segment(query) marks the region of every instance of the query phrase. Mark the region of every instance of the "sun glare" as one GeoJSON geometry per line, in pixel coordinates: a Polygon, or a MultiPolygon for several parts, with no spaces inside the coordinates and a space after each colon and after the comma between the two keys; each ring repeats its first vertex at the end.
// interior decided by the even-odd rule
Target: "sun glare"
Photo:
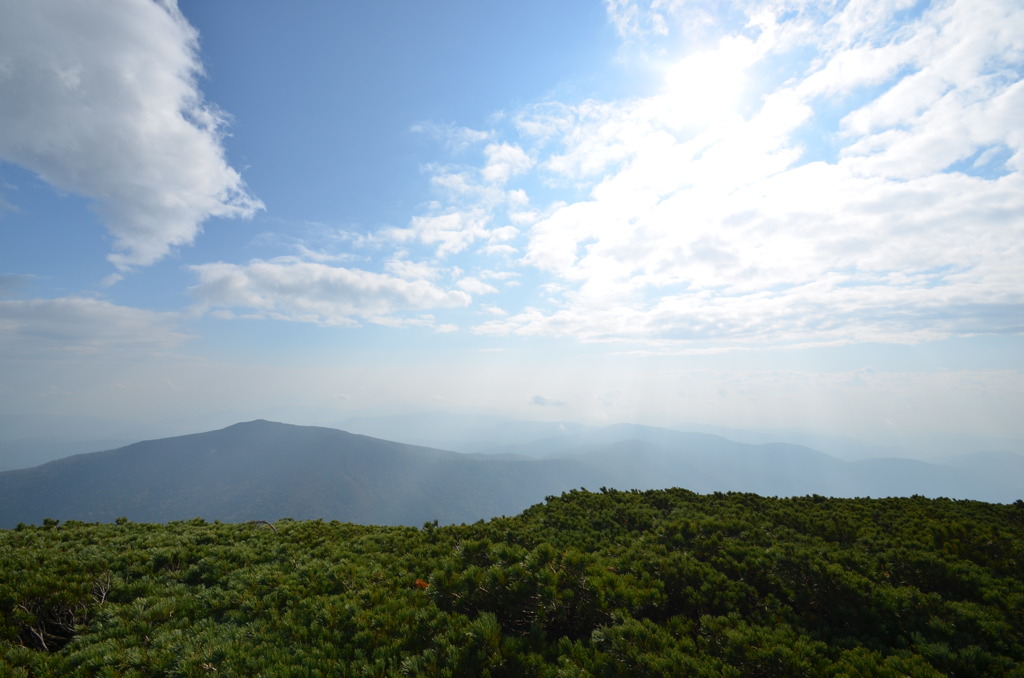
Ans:
{"type": "Polygon", "coordinates": [[[684,58],[668,68],[665,77],[664,91],[670,120],[679,125],[705,124],[736,113],[742,89],[745,83],[745,70],[750,62],[751,44],[745,41],[734,41],[721,44],[717,50],[693,54],[684,58]]]}

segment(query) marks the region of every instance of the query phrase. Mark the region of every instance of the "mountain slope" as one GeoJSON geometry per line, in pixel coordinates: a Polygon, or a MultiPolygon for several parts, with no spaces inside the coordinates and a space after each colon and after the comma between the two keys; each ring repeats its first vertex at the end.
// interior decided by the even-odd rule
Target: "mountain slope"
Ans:
{"type": "MultiPolygon", "coordinates": [[[[964,468],[900,459],[875,459],[848,463],[804,446],[781,443],[750,445],[713,435],[629,425],[575,431],[529,443],[490,450],[501,454],[464,454],[389,441],[327,428],[289,425],[259,420],[204,433],[147,441],[108,451],[75,456],[27,469],[0,473],[0,527],[39,522],[45,517],[107,523],[122,515],[136,522],[163,522],[194,517],[233,522],[282,518],[338,520],[379,525],[468,522],[516,513],[552,494],[580,487],[630,489],[686,488],[696,492],[737,491],[780,496],[820,495],[844,497],[921,495],[1009,503],[1024,496],[1021,476],[985,474],[982,456],[963,461],[964,468]]],[[[1015,469],[1018,458],[1002,456],[1000,469],[1015,469]]]]}
{"type": "Polygon", "coordinates": [[[578,482],[591,484],[602,480],[572,461],[551,460],[542,463],[480,457],[396,443],[330,429],[254,421],[211,432],[137,443],[119,449],[76,456],[23,470],[0,473],[0,526],[39,521],[44,517],[108,522],[122,515],[136,521],[165,521],[200,516],[224,521],[319,518],[378,524],[418,524],[431,519],[447,522],[471,521],[520,510],[578,482]]]}

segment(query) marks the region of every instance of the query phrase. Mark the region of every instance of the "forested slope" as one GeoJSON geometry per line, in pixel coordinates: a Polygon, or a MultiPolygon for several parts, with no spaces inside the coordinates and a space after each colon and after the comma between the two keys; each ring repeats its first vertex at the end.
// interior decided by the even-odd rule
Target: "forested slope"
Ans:
{"type": "Polygon", "coordinates": [[[749,494],[698,495],[681,489],[645,492],[573,491],[512,517],[457,526],[391,527],[285,520],[272,524],[212,524],[197,520],[160,525],[64,523],[0,531],[0,675],[371,676],[411,675],[440,676],[1024,676],[1024,503],[1004,505],[922,498],[887,499],[765,498],[749,494]]]}

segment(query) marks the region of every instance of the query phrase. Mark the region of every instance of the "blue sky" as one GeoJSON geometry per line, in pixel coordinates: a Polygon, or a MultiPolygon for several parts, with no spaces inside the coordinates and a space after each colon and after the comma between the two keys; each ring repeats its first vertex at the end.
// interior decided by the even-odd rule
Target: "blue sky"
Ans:
{"type": "Polygon", "coordinates": [[[214,415],[230,420],[266,417],[328,425],[358,414],[421,410],[500,413],[527,418],[814,429],[896,444],[927,432],[1024,439],[1024,84],[1024,8],[1011,1],[871,2],[596,0],[589,2],[293,3],[120,0],[32,3],[0,3],[0,414],[78,416],[201,427],[214,415]]]}

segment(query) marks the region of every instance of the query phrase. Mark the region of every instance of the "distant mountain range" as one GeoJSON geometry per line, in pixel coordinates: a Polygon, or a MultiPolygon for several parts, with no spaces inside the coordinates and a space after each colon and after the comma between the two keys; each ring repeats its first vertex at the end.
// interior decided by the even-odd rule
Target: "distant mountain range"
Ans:
{"type": "Polygon", "coordinates": [[[1024,457],[1010,453],[973,454],[938,464],[902,459],[841,460],[801,445],[781,443],[747,444],[714,435],[632,425],[591,428],[542,427],[526,432],[509,430],[503,445],[493,445],[486,455],[461,453],[384,440],[323,427],[300,426],[257,420],[209,432],[141,442],[115,449],[65,458],[31,468],[0,472],[0,527],[39,522],[45,517],[107,523],[122,515],[136,522],[159,522],[196,517],[225,521],[321,518],[368,524],[407,524],[467,522],[518,512],[550,495],[575,488],[649,489],[678,486],[699,492],[746,491],[764,495],[905,496],[916,494],[1007,503],[1024,497],[1024,457]]]}

